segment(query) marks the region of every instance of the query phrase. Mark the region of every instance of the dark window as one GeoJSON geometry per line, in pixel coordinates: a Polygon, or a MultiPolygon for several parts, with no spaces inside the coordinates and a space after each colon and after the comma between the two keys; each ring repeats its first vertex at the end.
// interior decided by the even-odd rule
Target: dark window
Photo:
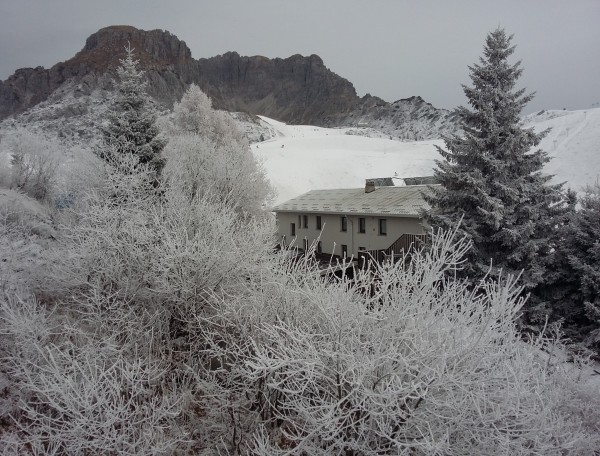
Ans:
{"type": "Polygon", "coordinates": [[[341,255],[344,260],[347,256],[347,245],[342,244],[341,247],[342,254],[341,255]]]}
{"type": "Polygon", "coordinates": [[[303,241],[303,243],[304,251],[307,252],[309,247],[308,240],[305,238],[303,241]]]}
{"type": "Polygon", "coordinates": [[[341,231],[345,232],[346,230],[347,232],[347,217],[343,216],[341,218],[341,231]]]}
{"type": "Polygon", "coordinates": [[[303,228],[308,228],[308,216],[306,215],[304,215],[302,216],[303,220],[303,228]]]}
{"type": "Polygon", "coordinates": [[[379,234],[382,235],[387,235],[387,220],[385,219],[379,219],[379,234]]]}
{"type": "Polygon", "coordinates": [[[296,232],[295,225],[295,223],[291,223],[291,235],[294,236],[295,236],[296,232]]]}
{"type": "Polygon", "coordinates": [[[366,219],[364,218],[359,218],[359,233],[365,233],[366,231],[366,219]]]}
{"type": "Polygon", "coordinates": [[[321,241],[318,241],[317,244],[317,253],[320,254],[322,253],[322,246],[321,241]]]}
{"type": "Polygon", "coordinates": [[[322,229],[322,225],[321,216],[316,216],[316,229],[318,230],[322,229]]]}

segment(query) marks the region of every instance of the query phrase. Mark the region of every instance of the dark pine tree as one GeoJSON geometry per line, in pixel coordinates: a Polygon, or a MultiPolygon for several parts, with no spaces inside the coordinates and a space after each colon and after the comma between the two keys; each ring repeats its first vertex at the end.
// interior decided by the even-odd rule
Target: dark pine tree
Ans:
{"type": "Polygon", "coordinates": [[[561,243],[557,245],[555,266],[551,272],[557,276],[553,289],[558,290],[551,296],[555,319],[562,319],[565,334],[573,341],[583,342],[600,353],[600,184],[596,183],[594,186],[588,187],[580,200],[581,207],[575,212],[571,213],[568,222],[563,228],[561,243]]]}
{"type": "Polygon", "coordinates": [[[433,228],[450,229],[456,227],[462,217],[461,232],[474,243],[462,274],[475,284],[489,272],[493,278],[502,274],[518,274],[523,271],[521,282],[529,292],[544,280],[546,259],[552,248],[556,225],[567,210],[561,185],[549,184],[551,177],[542,172],[543,166],[550,160],[545,152],[535,148],[547,132],[537,133],[521,126],[520,112],[534,96],[514,87],[522,72],[520,62],[511,65],[508,61],[515,48],[502,28],[488,34],[480,62],[469,67],[473,87],[462,86],[472,109],[460,106],[457,111],[464,134],[444,138],[446,148],[437,148],[444,159],[438,161],[434,172],[441,186],[432,188],[432,194],[426,198],[433,209],[426,215],[433,228]]]}
{"type": "Polygon", "coordinates": [[[121,64],[117,71],[118,75],[117,92],[112,108],[108,115],[108,124],[102,128],[104,143],[99,150],[99,155],[109,161],[114,154],[132,154],[138,158],[140,164],[147,164],[159,175],[164,165],[164,160],[161,156],[161,152],[165,145],[165,141],[159,137],[159,131],[156,125],[157,114],[146,91],[147,83],[144,76],[144,72],[138,69],[138,61],[134,60],[133,51],[129,45],[126,49],[127,54],[125,59],[121,60],[121,64]]]}

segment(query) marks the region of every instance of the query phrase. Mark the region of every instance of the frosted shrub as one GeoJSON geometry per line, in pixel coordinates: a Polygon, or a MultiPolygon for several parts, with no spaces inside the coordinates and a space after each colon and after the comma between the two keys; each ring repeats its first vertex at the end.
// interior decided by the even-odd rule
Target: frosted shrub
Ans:
{"type": "Polygon", "coordinates": [[[62,159],[62,147],[57,141],[42,137],[25,130],[19,130],[10,138],[8,147],[10,155],[10,169],[9,186],[22,191],[34,198],[40,200],[47,200],[51,195],[56,183],[56,176],[58,167],[62,159]]]}
{"type": "Polygon", "coordinates": [[[183,133],[195,133],[205,137],[212,137],[214,126],[214,112],[211,99],[195,84],[191,84],[180,101],[174,105],[174,122],[173,129],[178,132],[183,133]]]}
{"type": "Polygon", "coordinates": [[[172,135],[164,151],[167,162],[164,172],[166,179],[170,184],[182,187],[190,197],[209,191],[223,202],[235,207],[239,213],[260,216],[263,205],[270,201],[274,192],[261,165],[252,154],[248,141],[231,116],[227,113],[212,109],[210,100],[196,85],[191,85],[183,96],[181,102],[174,105],[174,122],[172,126],[172,135]]]}
{"type": "MultiPolygon", "coordinates": [[[[22,299],[15,298],[4,301],[0,310],[0,333],[3,340],[3,370],[8,371],[21,392],[19,411],[14,414],[17,454],[25,454],[27,448],[59,454],[92,454],[149,455],[169,454],[186,442],[186,435],[174,425],[181,410],[181,392],[171,380],[166,367],[152,351],[152,340],[119,340],[119,333],[108,326],[96,333],[78,319],[71,320],[67,314],[53,315],[32,298],[22,299]]],[[[109,299],[95,296],[103,302],[87,303],[87,308],[110,305],[109,299]]],[[[129,319],[127,335],[133,335],[132,327],[140,320],[129,319]]]]}
{"type": "Polygon", "coordinates": [[[147,303],[185,303],[200,297],[217,286],[225,287],[242,279],[249,264],[256,264],[268,249],[272,235],[272,225],[250,219],[240,220],[233,206],[208,190],[192,197],[184,193],[181,186],[169,185],[157,188],[152,185],[154,175],[145,165],[139,165],[133,155],[122,155],[117,164],[105,166],[105,187],[83,200],[75,210],[77,220],[64,235],[64,242],[48,260],[57,266],[40,283],[47,288],[54,287],[58,293],[88,287],[120,293],[121,297],[147,303]]]}
{"type": "Polygon", "coordinates": [[[222,202],[234,207],[239,211],[256,216],[261,215],[261,206],[272,197],[272,190],[266,178],[264,171],[254,158],[247,144],[243,145],[233,142],[228,142],[221,144],[194,134],[180,134],[170,139],[165,149],[165,154],[168,160],[164,172],[166,178],[171,184],[184,186],[189,197],[210,193],[222,202]]]}
{"type": "Polygon", "coordinates": [[[257,454],[365,455],[370,454],[564,454],[590,454],[600,443],[596,434],[580,429],[579,418],[564,409],[558,397],[559,387],[540,352],[545,340],[522,342],[513,324],[523,304],[515,279],[507,277],[505,283],[485,282],[476,290],[470,290],[463,282],[448,278],[447,273],[458,267],[467,247],[464,242],[454,243],[451,234],[435,237],[432,252],[414,256],[409,264],[385,263],[374,271],[361,271],[352,283],[344,279],[327,285],[310,268],[298,279],[282,273],[264,277],[252,296],[242,302],[223,297],[216,300],[214,317],[198,320],[209,342],[202,353],[211,363],[206,402],[214,432],[235,451],[257,454]]]}

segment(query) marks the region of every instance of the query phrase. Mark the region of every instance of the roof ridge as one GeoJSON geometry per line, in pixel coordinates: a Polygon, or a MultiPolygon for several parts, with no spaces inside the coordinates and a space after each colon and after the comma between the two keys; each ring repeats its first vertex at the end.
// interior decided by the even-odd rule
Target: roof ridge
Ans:
{"type": "Polygon", "coordinates": [[[378,187],[376,191],[366,193],[363,187],[342,189],[314,189],[282,203],[272,208],[274,212],[324,213],[339,214],[349,213],[371,215],[419,217],[423,209],[427,210],[428,206],[422,195],[429,185],[395,186],[388,186],[378,187]]]}

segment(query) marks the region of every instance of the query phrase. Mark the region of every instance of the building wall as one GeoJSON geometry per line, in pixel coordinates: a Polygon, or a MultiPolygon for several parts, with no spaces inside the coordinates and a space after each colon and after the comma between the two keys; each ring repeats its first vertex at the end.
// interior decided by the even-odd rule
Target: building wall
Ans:
{"type": "Polygon", "coordinates": [[[295,239],[294,245],[303,248],[305,238],[309,245],[316,241],[319,236],[323,253],[332,254],[342,256],[342,243],[347,246],[348,256],[358,257],[359,247],[363,247],[367,250],[379,250],[386,249],[404,233],[417,234],[425,234],[422,219],[393,216],[379,217],[365,216],[365,233],[359,233],[359,215],[348,215],[347,232],[341,231],[341,215],[305,213],[279,212],[277,216],[277,221],[279,240],[285,235],[285,242],[287,246],[295,239]],[[383,217],[387,222],[387,235],[379,235],[379,221],[383,217]],[[322,225],[322,230],[316,229],[316,221],[317,215],[321,215],[322,225]],[[303,219],[306,214],[308,218],[308,228],[304,228],[303,219]],[[291,233],[291,223],[295,224],[295,237],[291,233]]]}

